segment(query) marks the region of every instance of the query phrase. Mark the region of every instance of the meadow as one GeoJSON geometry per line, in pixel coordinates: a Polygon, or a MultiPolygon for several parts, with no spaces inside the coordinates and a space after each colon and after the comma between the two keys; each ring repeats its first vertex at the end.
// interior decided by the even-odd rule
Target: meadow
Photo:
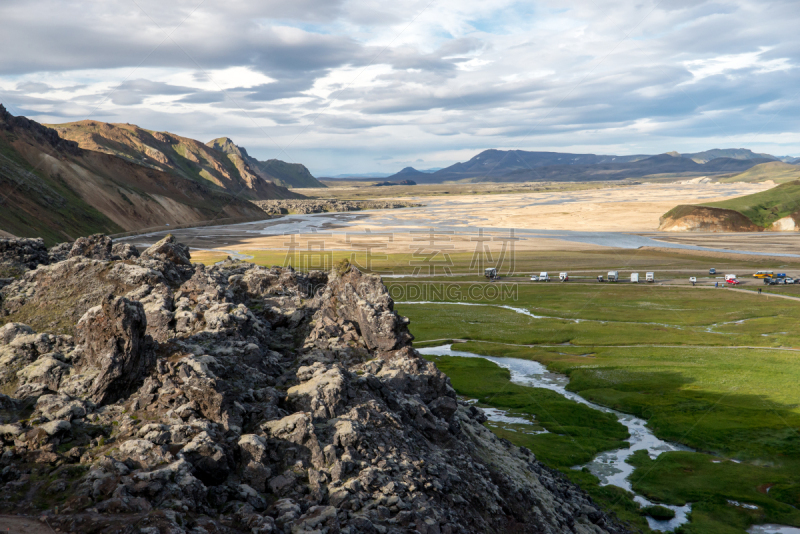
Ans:
{"type": "MultiPolygon", "coordinates": [[[[793,330],[800,317],[800,302],[722,290],[652,286],[568,284],[520,284],[514,300],[501,302],[479,297],[470,303],[493,306],[467,306],[452,304],[395,304],[398,312],[411,318],[411,329],[419,346],[441,344],[443,340],[465,340],[457,349],[478,354],[533,359],[570,378],[568,389],[593,402],[643,418],[659,438],[686,445],[697,452],[667,452],[654,459],[639,452],[629,461],[637,467],[630,479],[634,490],[656,502],[679,505],[694,503],[690,521],[679,529],[687,533],[743,533],[751,524],[770,523],[800,526],[800,351],[800,340],[793,330]],[[549,318],[536,318],[496,306],[507,305],[549,318]]],[[[495,432],[517,444],[530,448],[541,461],[562,471],[630,525],[648,532],[642,511],[627,492],[612,486],[599,487],[597,478],[589,472],[571,469],[603,450],[625,446],[626,430],[606,415],[544,390],[511,384],[508,371],[486,360],[452,357],[431,357],[450,378],[459,394],[533,419],[547,434],[526,433],[512,425],[490,425],[495,432]]],[[[469,301],[469,289],[462,288],[458,301],[469,301]]],[[[446,296],[429,300],[447,301],[446,296]]],[[[427,297],[434,291],[422,289],[427,297]]]]}

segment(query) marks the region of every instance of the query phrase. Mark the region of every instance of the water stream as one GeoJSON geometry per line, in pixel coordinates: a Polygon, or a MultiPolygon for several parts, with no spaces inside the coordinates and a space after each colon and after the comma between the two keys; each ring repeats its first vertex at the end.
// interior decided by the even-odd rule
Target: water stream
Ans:
{"type": "MultiPolygon", "coordinates": [[[[635,494],[635,501],[643,506],[652,505],[650,501],[634,492],[628,478],[635,469],[625,461],[636,451],[645,449],[653,460],[663,452],[676,451],[692,451],[687,447],[660,440],[646,426],[646,421],[640,418],[613,410],[590,402],[579,395],[566,389],[569,379],[564,375],[549,372],[542,363],[515,358],[486,356],[452,349],[451,344],[442,346],[417,349],[420,353],[430,355],[481,358],[488,360],[510,371],[512,382],[523,386],[543,388],[554,391],[569,399],[603,412],[615,414],[620,422],[628,428],[630,448],[602,452],[584,466],[576,466],[576,468],[585,467],[600,479],[600,485],[615,485],[635,494]]],[[[673,519],[664,521],[647,518],[651,529],[666,532],[670,531],[687,521],[687,516],[691,509],[691,503],[684,506],[661,505],[673,510],[676,514],[673,519]]]]}

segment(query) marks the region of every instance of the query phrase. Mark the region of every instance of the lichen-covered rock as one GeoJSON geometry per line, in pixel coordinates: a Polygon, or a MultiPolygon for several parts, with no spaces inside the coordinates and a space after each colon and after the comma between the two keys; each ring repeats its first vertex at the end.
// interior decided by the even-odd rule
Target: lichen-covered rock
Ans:
{"type": "Polygon", "coordinates": [[[141,254],[142,257],[148,257],[157,258],[174,263],[176,265],[191,265],[189,247],[177,242],[174,237],[170,234],[155,244],[150,247],[141,254]]]}
{"type": "Polygon", "coordinates": [[[308,273],[229,260],[210,267],[191,263],[188,249],[169,236],[137,257],[129,247],[109,247],[107,240],[93,235],[72,247],[81,254],[27,271],[1,290],[0,385],[8,395],[0,395],[0,513],[40,513],[41,495],[63,504],[47,521],[62,532],[219,533],[450,533],[600,533],[626,531],[575,486],[537,462],[531,453],[498,438],[484,426],[484,412],[458,400],[445,375],[413,349],[407,321],[393,312],[393,302],[379,278],[350,268],[308,273]]]}
{"type": "Polygon", "coordinates": [[[127,260],[131,260],[140,257],[140,253],[136,247],[129,243],[113,243],[111,251],[112,259],[127,260]]]}
{"type": "Polygon", "coordinates": [[[35,239],[25,238],[0,238],[0,278],[13,278],[19,276],[25,272],[34,269],[39,265],[45,265],[50,262],[44,241],[40,238],[35,239]]]}
{"type": "Polygon", "coordinates": [[[83,349],[78,366],[79,371],[85,375],[92,374],[92,383],[87,387],[86,398],[100,405],[112,402],[128,394],[143,381],[155,361],[155,346],[151,338],[145,335],[146,325],[146,316],[141,303],[122,297],[107,297],[101,305],[90,309],[77,324],[77,340],[83,349]]]}
{"type": "Polygon", "coordinates": [[[78,238],[74,243],[69,254],[69,258],[78,257],[85,257],[90,259],[103,260],[111,260],[112,242],[111,238],[102,234],[96,234],[91,236],[78,238]]]}
{"type": "Polygon", "coordinates": [[[63,261],[68,258],[73,246],[73,242],[64,242],[53,246],[47,250],[48,255],[49,263],[55,263],[63,261]]]}

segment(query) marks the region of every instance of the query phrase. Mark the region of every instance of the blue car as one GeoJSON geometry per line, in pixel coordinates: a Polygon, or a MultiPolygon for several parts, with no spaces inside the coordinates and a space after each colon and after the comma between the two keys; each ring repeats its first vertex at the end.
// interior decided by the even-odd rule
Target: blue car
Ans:
{"type": "Polygon", "coordinates": [[[715,275],[716,273],[716,269],[714,268],[710,268],[709,270],[709,274],[711,275],[715,275]]]}

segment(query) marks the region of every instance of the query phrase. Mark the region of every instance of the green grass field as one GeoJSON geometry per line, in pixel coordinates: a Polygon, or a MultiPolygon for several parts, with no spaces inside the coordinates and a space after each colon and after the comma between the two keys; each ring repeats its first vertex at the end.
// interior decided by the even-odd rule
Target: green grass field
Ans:
{"type": "Polygon", "coordinates": [[[765,228],[777,220],[800,210],[800,179],[787,182],[768,190],[723,201],[701,204],[705,206],[734,210],[744,215],[755,224],[765,228]]]}
{"type": "MultiPolygon", "coordinates": [[[[655,460],[638,453],[631,462],[637,467],[630,479],[635,490],[654,501],[669,504],[694,503],[691,519],[680,531],[688,533],[742,533],[750,524],[769,523],[800,526],[800,352],[788,349],[800,346],[794,327],[800,317],[800,302],[733,292],[642,286],[531,284],[519,287],[515,302],[497,302],[564,319],[536,319],[501,308],[439,304],[396,304],[398,312],[411,318],[411,328],[419,343],[437,339],[470,339],[457,348],[474,353],[536,360],[570,377],[569,389],[596,403],[642,417],[658,437],[692,447],[697,453],[664,453],[655,460]],[[746,503],[754,510],[729,503],[746,503]]],[[[534,417],[550,434],[524,434],[512,425],[491,425],[496,434],[530,448],[540,460],[562,471],[623,520],[645,531],[643,513],[625,492],[615,487],[600,487],[593,474],[569,469],[597,451],[620,446],[618,427],[595,410],[593,418],[586,418],[586,407],[564,399],[551,399],[549,392],[510,384],[507,372],[488,361],[453,357],[431,358],[447,373],[457,391],[482,403],[534,417]]],[[[475,303],[489,303],[488,299],[475,299],[475,303]]]]}

